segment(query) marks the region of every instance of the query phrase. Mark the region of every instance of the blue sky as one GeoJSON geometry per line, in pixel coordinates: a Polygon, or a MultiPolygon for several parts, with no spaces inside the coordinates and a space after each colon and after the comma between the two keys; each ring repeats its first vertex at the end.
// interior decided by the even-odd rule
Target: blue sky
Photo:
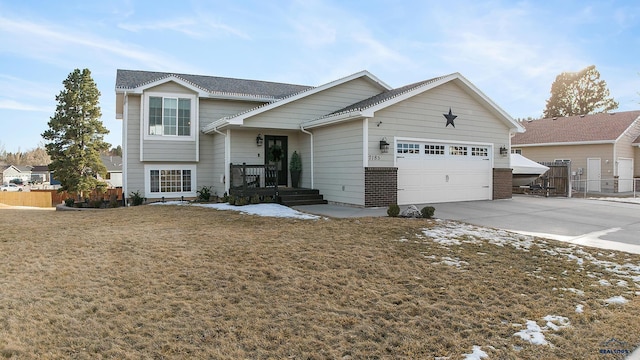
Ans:
{"type": "Polygon", "coordinates": [[[541,116],[553,80],[562,71],[577,71],[594,63],[615,99],[620,103],[619,111],[640,110],[640,4],[636,1],[490,1],[372,0],[350,1],[329,0],[183,1],[66,1],[0,0],[0,148],[11,152],[28,150],[44,142],[41,136],[55,110],[55,96],[63,89],[62,82],[74,68],[89,68],[101,92],[102,121],[111,132],[105,139],[115,146],[121,144],[121,122],[115,119],[115,97],[114,92],[116,69],[148,70],[265,80],[307,85],[319,85],[362,70],[368,70],[391,86],[396,87],[437,76],[460,72],[513,117],[541,116]]]}

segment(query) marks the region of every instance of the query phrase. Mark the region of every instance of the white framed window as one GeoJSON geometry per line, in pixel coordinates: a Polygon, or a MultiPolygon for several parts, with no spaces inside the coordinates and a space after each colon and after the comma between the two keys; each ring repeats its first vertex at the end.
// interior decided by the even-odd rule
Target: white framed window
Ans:
{"type": "Polygon", "coordinates": [[[467,156],[468,154],[468,147],[466,146],[451,145],[450,147],[449,145],[450,155],[457,156],[467,156]]]}
{"type": "Polygon", "coordinates": [[[514,154],[520,154],[520,155],[522,154],[522,150],[520,149],[511,149],[511,153],[514,154]]]}
{"type": "Polygon", "coordinates": [[[425,154],[428,155],[445,155],[445,145],[430,144],[426,144],[425,147],[425,154]]]}
{"type": "Polygon", "coordinates": [[[145,165],[145,197],[149,198],[174,197],[196,197],[196,165],[153,165],[145,165]]]}
{"type": "Polygon", "coordinates": [[[487,147],[471,147],[471,155],[474,156],[479,156],[484,157],[488,156],[489,150],[489,148],[487,147]]]}
{"type": "Polygon", "coordinates": [[[414,143],[398,143],[397,146],[397,153],[400,154],[419,154],[420,152],[420,144],[414,143]]]}
{"type": "Polygon", "coordinates": [[[158,93],[149,92],[145,93],[143,109],[143,128],[145,140],[195,140],[198,119],[197,110],[197,98],[195,95],[158,93]]]}

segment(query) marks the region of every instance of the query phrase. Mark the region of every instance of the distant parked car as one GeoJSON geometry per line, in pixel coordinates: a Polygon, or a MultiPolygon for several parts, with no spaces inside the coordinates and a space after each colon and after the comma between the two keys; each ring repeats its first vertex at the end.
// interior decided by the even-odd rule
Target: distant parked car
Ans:
{"type": "Polygon", "coordinates": [[[12,183],[9,184],[0,186],[0,191],[7,192],[19,192],[23,191],[22,187],[12,183]]]}

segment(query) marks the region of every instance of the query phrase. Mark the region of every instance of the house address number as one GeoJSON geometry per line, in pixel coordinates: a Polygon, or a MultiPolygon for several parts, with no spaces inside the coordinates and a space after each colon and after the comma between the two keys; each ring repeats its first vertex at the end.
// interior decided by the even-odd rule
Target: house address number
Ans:
{"type": "Polygon", "coordinates": [[[381,155],[370,155],[368,156],[369,160],[381,160],[381,155]]]}

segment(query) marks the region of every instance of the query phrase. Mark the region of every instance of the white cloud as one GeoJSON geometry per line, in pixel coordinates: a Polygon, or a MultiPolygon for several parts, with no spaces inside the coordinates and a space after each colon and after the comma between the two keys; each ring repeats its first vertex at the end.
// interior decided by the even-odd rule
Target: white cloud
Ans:
{"type": "Polygon", "coordinates": [[[36,105],[29,104],[8,99],[0,99],[0,109],[11,110],[27,111],[48,112],[53,112],[53,107],[47,107],[36,105]]]}
{"type": "Polygon", "coordinates": [[[143,50],[137,46],[86,32],[81,29],[66,28],[20,19],[0,17],[0,40],[3,50],[23,57],[34,58],[47,63],[59,65],[65,63],[74,64],[66,67],[73,68],[81,56],[92,61],[108,60],[95,55],[101,54],[139,63],[144,65],[147,70],[154,70],[172,68],[183,68],[187,67],[168,55],[143,50]],[[70,53],[75,55],[70,57],[70,53]]]}

